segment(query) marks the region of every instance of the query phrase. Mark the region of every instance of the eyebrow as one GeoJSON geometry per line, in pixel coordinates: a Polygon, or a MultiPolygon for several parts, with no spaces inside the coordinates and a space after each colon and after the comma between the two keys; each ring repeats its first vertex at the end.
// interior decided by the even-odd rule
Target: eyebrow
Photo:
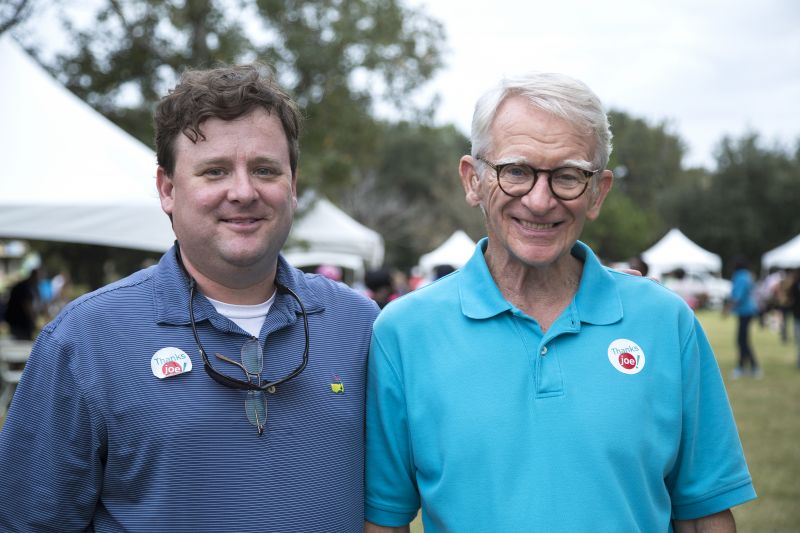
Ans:
{"type": "MultiPolygon", "coordinates": [[[[232,164],[232,158],[224,156],[214,157],[201,160],[196,163],[196,166],[200,167],[207,166],[224,166],[232,164]]],[[[275,165],[280,165],[281,163],[278,159],[266,156],[258,156],[246,162],[251,166],[256,165],[268,164],[275,165]]]]}
{"type": "Polygon", "coordinates": [[[585,170],[594,170],[594,166],[593,163],[585,160],[576,159],[574,160],[564,160],[560,166],[564,167],[567,166],[572,167],[576,167],[585,170]]]}
{"type": "Polygon", "coordinates": [[[197,161],[194,166],[196,167],[217,166],[222,166],[230,164],[230,158],[224,157],[212,157],[214,158],[205,159],[197,161]]]}
{"type": "MultiPolygon", "coordinates": [[[[564,160],[552,168],[575,167],[585,170],[594,170],[594,165],[588,161],[580,159],[567,159],[569,160],[564,160]]],[[[504,158],[495,163],[496,165],[515,164],[524,164],[533,167],[525,157],[509,157],[508,158],[504,158]]]]}

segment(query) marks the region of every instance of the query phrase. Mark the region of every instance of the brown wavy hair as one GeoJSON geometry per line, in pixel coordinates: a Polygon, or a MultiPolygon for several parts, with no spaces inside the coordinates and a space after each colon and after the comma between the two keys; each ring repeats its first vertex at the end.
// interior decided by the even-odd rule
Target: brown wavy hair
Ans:
{"type": "Polygon", "coordinates": [[[168,176],[173,176],[176,164],[175,143],[179,134],[183,134],[194,143],[205,139],[201,129],[202,123],[209,118],[217,118],[227,121],[234,120],[260,107],[280,118],[288,143],[292,176],[296,175],[299,156],[299,135],[302,122],[302,116],[296,104],[286,92],[277,85],[270,70],[262,64],[255,63],[250,65],[228,66],[205,70],[188,70],[183,73],[176,87],[160,100],[154,115],[156,152],[158,164],[165,169],[168,176]]]}

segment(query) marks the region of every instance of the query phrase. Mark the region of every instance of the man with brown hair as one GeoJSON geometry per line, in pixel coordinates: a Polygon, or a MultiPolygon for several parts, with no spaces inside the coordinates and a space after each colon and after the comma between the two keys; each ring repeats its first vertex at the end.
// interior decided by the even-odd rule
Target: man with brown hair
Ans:
{"type": "Polygon", "coordinates": [[[287,264],[279,253],[289,233],[296,205],[300,114],[291,99],[254,65],[187,72],[156,109],[157,186],[163,210],[171,218],[177,241],[158,264],[74,301],[39,336],[0,437],[0,531],[251,531],[354,532],[363,530],[364,405],[366,357],[377,306],[366,298],[320,275],[307,275],[287,264]]]}

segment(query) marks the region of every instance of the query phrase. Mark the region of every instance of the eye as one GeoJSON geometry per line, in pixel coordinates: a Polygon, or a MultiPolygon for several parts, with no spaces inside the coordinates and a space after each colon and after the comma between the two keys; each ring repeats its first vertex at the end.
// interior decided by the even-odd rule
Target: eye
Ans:
{"type": "Polygon", "coordinates": [[[283,175],[283,171],[279,167],[268,165],[261,165],[253,168],[252,173],[257,178],[265,180],[270,180],[283,175]]]}
{"type": "Polygon", "coordinates": [[[225,170],[221,168],[210,168],[204,171],[204,175],[212,178],[216,178],[223,177],[225,174],[225,170]]]}
{"type": "Polygon", "coordinates": [[[588,180],[583,170],[575,167],[566,167],[562,168],[554,169],[552,179],[560,185],[568,187],[581,185],[588,180]]]}
{"type": "Polygon", "coordinates": [[[531,168],[525,165],[510,164],[503,167],[501,171],[501,178],[505,180],[520,181],[525,181],[530,179],[533,174],[531,168]]]}
{"type": "Polygon", "coordinates": [[[267,167],[259,167],[254,170],[254,174],[258,176],[270,176],[276,173],[271,168],[267,167]]]}

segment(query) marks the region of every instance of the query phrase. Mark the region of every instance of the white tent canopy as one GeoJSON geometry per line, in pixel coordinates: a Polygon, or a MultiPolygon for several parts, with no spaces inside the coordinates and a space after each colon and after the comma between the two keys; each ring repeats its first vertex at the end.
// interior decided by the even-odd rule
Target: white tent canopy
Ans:
{"type": "Polygon", "coordinates": [[[457,230],[441,245],[434,250],[420,257],[418,265],[423,276],[427,277],[431,277],[435,267],[441,265],[448,265],[458,268],[462,267],[470,258],[475,250],[476,243],[462,230],[457,230]]]}
{"type": "MultiPolygon", "coordinates": [[[[155,185],[156,156],[152,150],[119,128],[61,85],[33,60],[7,33],[0,37],[0,68],[4,83],[0,84],[0,113],[3,123],[0,133],[0,144],[3,148],[3,169],[0,175],[0,237],[97,244],[162,252],[170,247],[175,238],[168,217],[161,209],[155,185]]],[[[330,263],[349,268],[365,261],[371,267],[379,267],[383,261],[384,245],[380,235],[357,222],[326,200],[320,199],[303,218],[295,221],[292,236],[305,256],[296,256],[298,261],[321,260],[325,254],[330,263]]]]}
{"type": "Polygon", "coordinates": [[[780,268],[795,268],[800,267],[800,234],[789,241],[765,253],[762,258],[762,268],[767,269],[775,267],[780,268]]]}
{"type": "Polygon", "coordinates": [[[284,255],[291,264],[298,267],[320,264],[329,264],[353,269],[353,265],[360,262],[370,268],[377,268],[381,266],[384,258],[384,241],[380,234],[356,221],[327,199],[308,194],[300,199],[300,206],[311,204],[311,208],[298,219],[294,223],[284,255]]]}
{"type": "Polygon", "coordinates": [[[664,273],[680,268],[689,271],[699,271],[720,273],[722,265],[720,256],[702,248],[687,237],[678,229],[673,228],[659,241],[650,248],[642,253],[642,257],[650,269],[649,274],[657,279],[664,273]]]}
{"type": "Polygon", "coordinates": [[[0,69],[4,80],[0,87],[0,113],[3,123],[0,133],[0,144],[3,148],[3,169],[0,175],[0,236],[7,237],[99,244],[154,251],[165,251],[175,239],[169,220],[160,208],[154,178],[156,163],[154,152],[105,118],[62,86],[25,53],[6,33],[0,37],[0,69]]]}

